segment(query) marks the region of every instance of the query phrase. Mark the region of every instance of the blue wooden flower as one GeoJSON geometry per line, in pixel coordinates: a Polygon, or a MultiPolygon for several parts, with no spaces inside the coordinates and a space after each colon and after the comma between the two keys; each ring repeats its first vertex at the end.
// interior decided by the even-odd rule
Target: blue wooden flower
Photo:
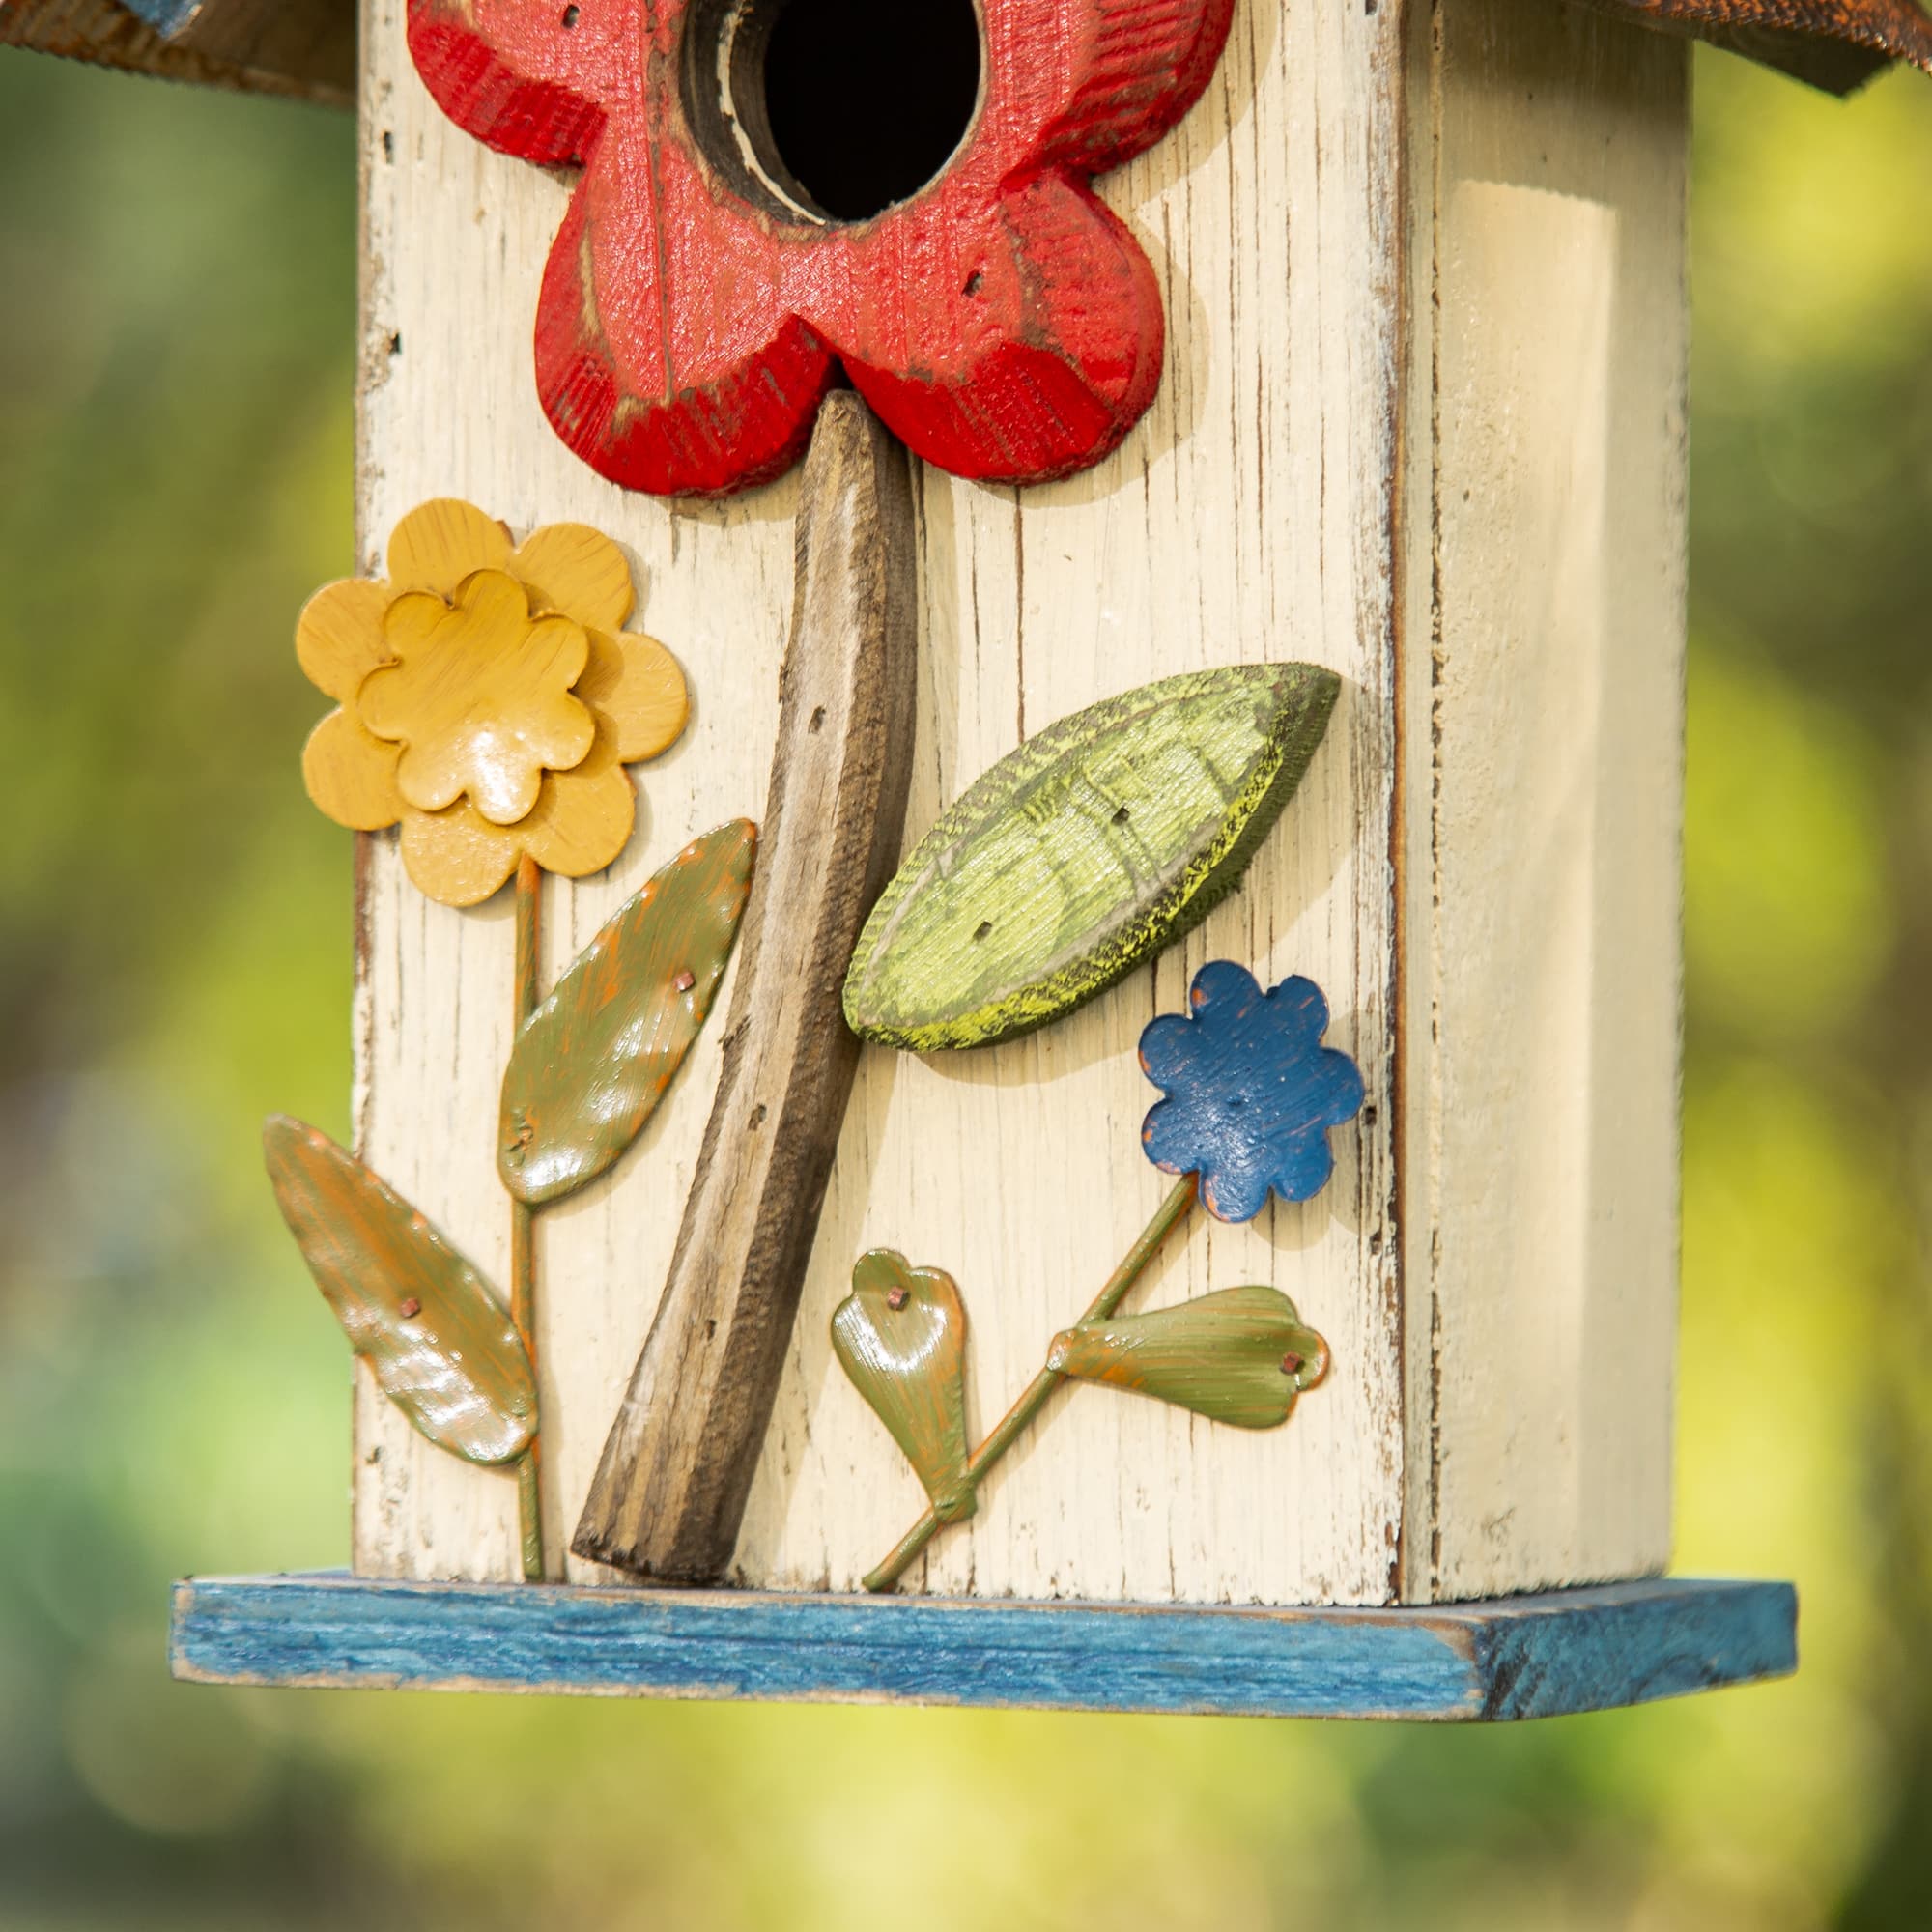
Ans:
{"type": "Polygon", "coordinates": [[[1147,1114],[1142,1138],[1150,1161],[1169,1173],[1199,1172],[1203,1202],[1217,1218],[1234,1223],[1251,1220],[1264,1205],[1270,1188],[1288,1200],[1308,1200],[1325,1184],[1334,1167],[1327,1130],[1352,1119],[1364,1101],[1361,1072],[1347,1054],[1320,1044],[1329,1019],[1327,1002],[1316,983],[1297,975],[1265,992],[1244,967],[1220,960],[1203,967],[1192,981],[1189,1014],[1159,1015],[1145,1028],[1139,1044],[1142,1069],[1167,1095],[1147,1114]]]}

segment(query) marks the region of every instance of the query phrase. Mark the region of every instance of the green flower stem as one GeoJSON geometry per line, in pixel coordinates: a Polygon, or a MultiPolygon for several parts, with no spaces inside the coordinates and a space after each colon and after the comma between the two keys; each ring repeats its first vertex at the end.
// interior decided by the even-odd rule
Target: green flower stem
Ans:
{"type": "MultiPolygon", "coordinates": [[[[519,1033],[540,1001],[541,871],[535,861],[526,853],[520,857],[515,885],[515,945],[514,998],[515,1029],[519,1033]]],[[[535,1270],[533,1210],[524,1202],[512,1200],[511,1317],[522,1337],[535,1377],[537,1358],[535,1331],[535,1270]]],[[[519,1522],[523,1572],[526,1580],[544,1581],[545,1564],[541,1512],[540,1439],[537,1435],[518,1463],[519,1522]]]]}
{"type": "MultiPolygon", "coordinates": [[[[1184,1219],[1198,1198],[1198,1175],[1181,1177],[1080,1320],[1082,1323],[1104,1320],[1113,1315],[1170,1233],[1184,1219]]],[[[967,1486],[972,1489],[1001,1459],[1034,1420],[1063,1377],[1044,1367],[967,1462],[967,1486]]],[[[930,1507],[883,1562],[864,1577],[864,1588],[874,1593],[891,1590],[941,1526],[939,1516],[930,1507]]]]}

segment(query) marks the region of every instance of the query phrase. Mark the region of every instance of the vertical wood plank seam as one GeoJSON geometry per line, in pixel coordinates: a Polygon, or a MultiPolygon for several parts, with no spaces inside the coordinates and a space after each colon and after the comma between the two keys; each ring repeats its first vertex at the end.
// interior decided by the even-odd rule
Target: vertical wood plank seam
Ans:
{"type": "Polygon", "coordinates": [[[1441,1095],[1436,1059],[1439,1046],[1442,972],[1441,878],[1442,722],[1441,675],[1444,634],[1442,534],[1441,356],[1443,187],[1443,0],[1431,0],[1428,90],[1430,143],[1430,306],[1429,462],[1431,691],[1430,695],[1429,995],[1429,1075],[1425,1088],[1428,1192],[1426,1214],[1428,1271],[1427,1509],[1428,1600],[1439,1595],[1441,1570],[1440,1484],[1442,1364],[1442,1324],[1439,1289],[1441,1251],[1441,1095]]]}
{"type": "MultiPolygon", "coordinates": [[[[1411,369],[1417,341],[1411,269],[1413,200],[1410,185],[1416,144],[1406,112],[1399,115],[1395,211],[1396,375],[1390,390],[1395,409],[1387,529],[1390,582],[1390,674],[1391,760],[1386,856],[1390,884],[1387,983],[1390,1054],[1384,1142],[1393,1151],[1388,1192],[1389,1212],[1380,1242],[1388,1270],[1387,1316],[1396,1343],[1397,1413],[1406,1420],[1398,1433],[1397,1517],[1387,1572],[1387,1601],[1401,1602],[1408,1529],[1407,1416],[1409,1396],[1406,1280],[1403,1244],[1406,1225],[1406,1160],[1401,1155],[1406,1114],[1408,1034],[1404,958],[1406,928],[1406,685],[1407,576],[1411,369]]],[[[1416,4],[1403,5],[1397,37],[1399,84],[1406,94],[1410,64],[1409,36],[1416,4]]]]}
{"type": "MultiPolygon", "coordinates": [[[[369,401],[374,382],[367,362],[369,334],[382,274],[373,242],[372,143],[376,120],[372,65],[358,55],[356,87],[357,303],[357,375],[354,402],[353,436],[355,480],[352,524],[353,552],[358,573],[369,547],[367,469],[371,463],[372,434],[369,401]]],[[[354,833],[354,891],[351,1041],[351,1148],[358,1158],[366,1157],[374,1100],[376,1005],[373,972],[374,834],[354,833]]],[[[361,1368],[352,1360],[350,1417],[350,1529],[352,1552],[364,1548],[372,1538],[364,1519],[364,1487],[357,1479],[361,1368]]],[[[359,0],[357,25],[358,46],[373,32],[375,0],[359,0]]]]}

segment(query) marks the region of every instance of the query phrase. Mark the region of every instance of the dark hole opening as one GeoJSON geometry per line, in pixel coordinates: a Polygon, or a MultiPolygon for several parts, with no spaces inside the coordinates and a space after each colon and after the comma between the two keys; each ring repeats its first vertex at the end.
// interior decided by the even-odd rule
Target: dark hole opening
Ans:
{"type": "Polygon", "coordinates": [[[818,208],[838,220],[863,220],[918,192],[941,171],[968,130],[975,110],[980,78],[980,31],[973,0],[784,0],[771,27],[760,64],[766,125],[778,163],[818,208]]]}

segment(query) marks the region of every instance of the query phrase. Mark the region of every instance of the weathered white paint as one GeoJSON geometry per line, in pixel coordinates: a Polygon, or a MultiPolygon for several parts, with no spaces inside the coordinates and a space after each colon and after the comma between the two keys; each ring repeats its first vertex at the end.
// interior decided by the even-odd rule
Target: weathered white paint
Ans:
{"type": "Polygon", "coordinates": [[[1408,1509],[1403,1593],[1412,1600],[1455,1598],[1661,1570],[1668,1555],[1676,1275],[1678,1002],[1684,577],[1685,152],[1689,68],[1682,49],[1573,10],[1449,0],[1432,45],[1435,171],[1414,187],[1434,217],[1414,355],[1436,373],[1431,433],[1413,438],[1411,486],[1427,496],[1434,586],[1411,580],[1404,649],[1406,1109],[1408,1509]]]}
{"type": "MultiPolygon", "coordinates": [[[[919,475],[922,670],[909,838],[1021,736],[1096,698],[1172,670],[1273,656],[1323,661],[1347,681],[1329,739],[1241,891],[1180,949],[1057,1028],[998,1049],[923,1059],[868,1050],[850,1109],[792,1352],[737,1555],[746,1581],[849,1588],[920,1512],[921,1492],[832,1360],[825,1323],[860,1250],[889,1243],[960,1280],[971,1315],[969,1411],[980,1430],[1005,1407],[1159,1202],[1166,1182],[1140,1156],[1137,1032],[1210,955],[1319,980],[1372,1096],[1324,1196],[1236,1230],[1199,1220],[1136,1294],[1141,1307],[1244,1281],[1276,1281],[1331,1342],[1337,1370],[1282,1433],[1255,1436],[1099,1388],[1065,1392],[907,1585],[947,1592],[1205,1602],[1357,1601],[1498,1587],[1646,1567],[1662,1549],[1674,1223],[1670,1200],[1679,440],[1682,49],[1526,0],[1450,0],[1446,47],[1429,14],[1348,0],[1242,0],[1220,73],[1183,126],[1102,188],[1147,246],[1169,297],[1168,374],[1154,408],[1118,454],[1089,475],[1023,494],[919,475]],[[1499,799],[1548,809],[1564,781],[1582,788],[1534,852],[1561,874],[1562,925],[1499,799]],[[1439,534],[1445,685],[1442,800],[1431,792],[1432,609],[1439,534]],[[1394,1218],[1398,1021],[1407,1026],[1406,1242],[1394,1218]],[[1641,692],[1605,676],[1635,641],[1645,652],[1641,692]],[[1474,315],[1520,270],[1540,293],[1474,315]],[[1509,665],[1480,658],[1490,628],[1509,639],[1509,665]],[[1492,1429],[1527,1403],[1534,1435],[1492,1429]],[[1395,979],[1399,905],[1411,977],[1395,979]],[[1618,771],[1656,781],[1628,800],[1618,771]]],[[[365,0],[363,137],[368,260],[360,503],[366,567],[398,516],[429,495],[465,494],[519,526],[577,517],[610,529],[637,560],[640,623],[678,653],[696,698],[686,740],[640,777],[639,833],[608,877],[547,888],[551,973],[693,832],[762,808],[791,587],[792,481],[719,509],[623,497],[571,458],[542,421],[528,369],[537,281],[566,189],[545,173],[488,154],[442,120],[409,69],[397,0],[365,0]]],[[[381,838],[367,852],[356,1110],[364,1154],[501,1282],[509,1227],[492,1147],[510,1001],[509,914],[426,905],[381,838]]],[[[549,1546],[561,1552],[662,1285],[716,1076],[716,1031],[696,1049],[665,1109],[615,1173],[538,1223],[549,1546]]],[[[369,1574],[497,1577],[515,1574],[514,1486],[429,1449],[363,1379],[357,1386],[355,1565],[369,1574]]]]}

